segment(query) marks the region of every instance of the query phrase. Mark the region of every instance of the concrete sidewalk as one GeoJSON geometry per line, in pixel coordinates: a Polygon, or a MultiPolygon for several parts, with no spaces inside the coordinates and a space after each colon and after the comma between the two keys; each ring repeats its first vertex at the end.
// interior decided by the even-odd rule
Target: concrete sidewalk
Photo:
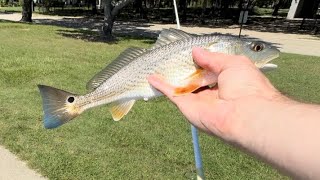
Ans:
{"type": "Polygon", "coordinates": [[[20,160],[14,155],[6,149],[4,147],[0,146],[0,158],[1,156],[0,165],[0,180],[43,180],[47,179],[43,177],[39,174],[32,170],[27,167],[26,163],[20,160]]]}
{"type": "MultiPolygon", "coordinates": [[[[320,56],[320,38],[309,35],[297,34],[273,33],[248,30],[244,28],[242,31],[241,35],[243,35],[251,37],[258,38],[265,41],[271,42],[278,46],[281,52],[293,53],[298,54],[317,56],[320,56]]],[[[203,33],[216,33],[214,32],[226,34],[227,33],[235,35],[239,35],[239,29],[237,26],[226,28],[217,28],[195,27],[183,27],[182,25],[181,29],[187,32],[192,33],[198,34],[203,33]]],[[[176,24],[149,24],[148,30],[160,30],[164,28],[176,28],[176,24]]]]}
{"type": "MultiPolygon", "coordinates": [[[[280,48],[281,52],[300,54],[307,55],[320,56],[319,50],[320,48],[320,38],[315,36],[303,34],[290,34],[286,33],[264,32],[248,30],[244,28],[241,34],[251,37],[258,38],[262,40],[276,44],[280,48]]],[[[78,29],[83,29],[87,30],[100,31],[103,21],[102,19],[96,19],[80,17],[62,16],[52,16],[37,14],[33,14],[34,23],[41,24],[46,24],[66,27],[70,27],[78,29]]],[[[160,30],[164,28],[176,28],[176,24],[154,24],[150,23],[120,22],[115,22],[114,27],[114,32],[121,32],[125,31],[132,32],[136,32],[140,31],[152,33],[159,33],[160,30]]],[[[227,28],[219,28],[197,27],[186,27],[182,26],[181,29],[187,32],[199,34],[200,33],[213,33],[217,32],[220,33],[238,35],[239,31],[239,26],[230,26],[227,28]]],[[[13,21],[19,21],[21,18],[21,13],[14,13],[10,14],[0,14],[0,19],[8,20],[13,21]]]]}

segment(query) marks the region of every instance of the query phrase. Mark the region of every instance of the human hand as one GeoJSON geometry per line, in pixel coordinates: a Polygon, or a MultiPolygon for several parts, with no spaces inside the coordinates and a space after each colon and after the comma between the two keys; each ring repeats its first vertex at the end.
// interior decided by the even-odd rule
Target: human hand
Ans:
{"type": "MultiPolygon", "coordinates": [[[[218,85],[213,88],[209,88],[189,94],[181,96],[174,96],[174,87],[164,81],[156,75],[153,75],[148,78],[150,84],[165,94],[180,110],[193,125],[210,134],[216,135],[226,140],[235,141],[243,135],[246,127],[246,121],[243,117],[243,110],[242,106],[246,104],[251,103],[248,107],[254,109],[255,103],[259,101],[259,99],[273,99],[281,95],[272,85],[269,81],[255,66],[249,59],[243,56],[234,56],[217,53],[211,53],[199,48],[193,48],[193,56],[195,63],[204,69],[214,73],[218,78],[217,83],[218,85]]],[[[251,111],[249,109],[245,111],[251,111]]]]}
{"type": "Polygon", "coordinates": [[[319,125],[320,105],[299,103],[284,96],[275,89],[269,81],[251,61],[245,57],[241,56],[233,56],[216,53],[211,53],[198,48],[193,48],[193,56],[195,63],[204,69],[213,73],[217,78],[217,86],[213,88],[208,88],[189,94],[182,96],[175,96],[175,88],[155,75],[149,77],[149,82],[156,88],[170,98],[193,125],[208,133],[215,135],[227,141],[240,146],[245,150],[254,154],[266,162],[271,164],[279,170],[297,179],[319,179],[320,156],[317,156],[320,146],[317,140],[320,134],[319,125]]]}

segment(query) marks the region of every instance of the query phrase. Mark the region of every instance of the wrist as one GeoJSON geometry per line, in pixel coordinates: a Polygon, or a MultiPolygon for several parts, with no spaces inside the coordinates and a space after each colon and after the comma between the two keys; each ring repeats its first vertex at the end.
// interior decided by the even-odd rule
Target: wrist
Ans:
{"type": "Polygon", "coordinates": [[[270,96],[253,96],[247,97],[243,99],[235,100],[234,104],[234,109],[235,113],[232,113],[232,117],[230,117],[234,123],[233,133],[232,137],[233,137],[232,141],[237,144],[252,152],[259,151],[260,149],[264,149],[265,145],[266,139],[270,138],[270,133],[272,133],[272,128],[276,122],[278,118],[274,118],[283,115],[283,110],[287,108],[292,104],[296,104],[291,100],[277,92],[272,93],[274,94],[270,93],[270,96]]]}
{"type": "Polygon", "coordinates": [[[246,102],[236,106],[237,113],[239,114],[239,118],[235,122],[239,123],[237,131],[235,131],[234,142],[255,155],[272,164],[279,169],[284,171],[288,174],[295,177],[300,177],[297,179],[318,179],[316,177],[320,177],[320,174],[317,167],[320,166],[319,160],[317,155],[320,145],[314,138],[320,136],[319,127],[319,106],[296,102],[284,97],[273,99],[259,98],[257,97],[253,99],[248,98],[246,102]],[[253,108],[248,110],[249,106],[253,108]]]}

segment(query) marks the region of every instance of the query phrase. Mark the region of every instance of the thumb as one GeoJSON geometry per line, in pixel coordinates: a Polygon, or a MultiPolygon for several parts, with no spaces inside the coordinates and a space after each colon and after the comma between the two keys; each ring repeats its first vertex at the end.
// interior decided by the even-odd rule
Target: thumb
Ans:
{"type": "Polygon", "coordinates": [[[231,66],[242,64],[248,64],[252,66],[253,64],[249,59],[243,56],[239,56],[229,55],[221,53],[210,52],[198,47],[194,47],[192,52],[195,63],[204,69],[208,70],[218,75],[219,74],[224,70],[230,67],[231,66]]]}

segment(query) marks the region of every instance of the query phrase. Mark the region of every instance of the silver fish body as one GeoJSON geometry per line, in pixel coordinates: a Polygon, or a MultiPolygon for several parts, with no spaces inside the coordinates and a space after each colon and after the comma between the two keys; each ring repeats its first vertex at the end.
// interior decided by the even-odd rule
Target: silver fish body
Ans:
{"type": "Polygon", "coordinates": [[[178,88],[177,94],[189,93],[204,85],[202,79],[206,78],[211,83],[215,83],[216,76],[207,72],[204,73],[194,62],[192,56],[192,47],[201,47],[212,52],[218,52],[235,55],[243,55],[249,58],[260,68],[279,55],[279,51],[275,48],[263,42],[241,39],[233,36],[219,35],[211,35],[197,36],[191,35],[179,30],[171,29],[162,31],[154,47],[148,50],[137,48],[130,48],[120,54],[118,58],[90,80],[87,86],[90,91],[88,94],[78,96],[67,92],[50,87],[41,85],[39,87],[43,100],[45,116],[44,121],[45,128],[54,128],[72,119],[84,111],[90,108],[105,104],[110,104],[110,110],[114,120],[119,120],[128,113],[136,100],[143,99],[150,99],[163,95],[151,86],[147,81],[147,77],[152,74],[159,74],[169,83],[178,88]],[[59,94],[53,98],[52,94],[59,94]],[[60,94],[55,92],[59,90],[60,94]],[[194,86],[190,87],[191,83],[194,86]]]}

